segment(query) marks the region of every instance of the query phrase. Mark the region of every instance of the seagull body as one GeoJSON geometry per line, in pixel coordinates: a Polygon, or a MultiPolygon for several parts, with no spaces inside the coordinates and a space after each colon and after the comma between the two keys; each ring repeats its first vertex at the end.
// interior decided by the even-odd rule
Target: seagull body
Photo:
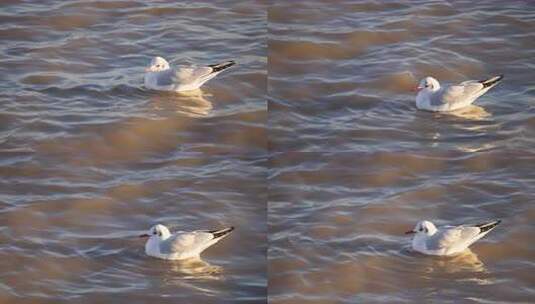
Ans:
{"type": "Polygon", "coordinates": [[[445,227],[440,230],[437,229],[434,224],[429,221],[420,221],[413,230],[406,232],[406,234],[415,234],[412,240],[412,248],[416,251],[427,255],[448,256],[457,254],[462,252],[475,242],[480,239],[496,227],[501,221],[497,220],[474,225],[466,225],[445,227]]]}
{"type": "Polygon", "coordinates": [[[427,77],[421,80],[419,86],[417,87],[418,93],[416,97],[416,105],[418,109],[439,112],[445,112],[452,111],[463,108],[472,104],[474,101],[496,85],[503,79],[503,75],[499,75],[485,80],[477,81],[474,80],[466,81],[456,85],[441,87],[438,81],[432,77],[427,77]]]}
{"type": "Polygon", "coordinates": [[[216,230],[185,232],[178,232],[172,235],[165,225],[159,224],[152,227],[147,234],[140,235],[140,237],[149,237],[145,245],[145,251],[147,255],[158,258],[170,260],[180,260],[192,258],[199,258],[201,253],[206,249],[219,241],[235,229],[232,227],[216,230]]]}
{"type": "Polygon", "coordinates": [[[235,64],[235,61],[228,61],[216,64],[200,67],[183,67],[171,68],[168,62],[163,57],[156,57],[152,59],[150,66],[146,70],[144,81],[145,87],[155,90],[180,92],[185,91],[195,90],[199,88],[205,83],[216,76],[224,70],[235,64]]]}

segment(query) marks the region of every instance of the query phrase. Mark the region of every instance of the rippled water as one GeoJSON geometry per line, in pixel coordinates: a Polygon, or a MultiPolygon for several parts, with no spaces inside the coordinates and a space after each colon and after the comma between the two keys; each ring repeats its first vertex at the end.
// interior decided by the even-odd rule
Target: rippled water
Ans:
{"type": "Polygon", "coordinates": [[[265,163],[266,135],[266,6],[261,2],[208,1],[185,3],[170,1],[9,1],[0,7],[0,113],[0,302],[120,302],[192,302],[207,303],[266,302],[266,170],[265,163]],[[172,263],[146,257],[138,234],[159,221],[175,230],[204,229],[232,225],[238,227],[232,235],[206,252],[204,262],[190,264],[172,263]],[[187,95],[158,93],[143,88],[143,73],[151,58],[158,54],[174,63],[208,64],[233,59],[239,63],[205,85],[202,90],[187,95]]]}
{"type": "Polygon", "coordinates": [[[308,303],[528,303],[534,298],[533,279],[535,248],[530,241],[533,233],[535,96],[533,87],[535,6],[527,1],[35,1],[10,0],[0,6],[0,302],[19,303],[155,302],[160,303],[267,303],[308,303]],[[420,219],[430,219],[440,225],[471,222],[498,217],[504,222],[465,254],[451,258],[424,257],[411,251],[405,234],[420,219]],[[159,221],[174,230],[203,229],[235,225],[233,234],[206,252],[202,261],[170,262],[147,257],[137,235],[159,221]],[[423,76],[432,75],[445,83],[481,78],[505,73],[505,80],[465,111],[446,115],[416,111],[412,88],[423,76]],[[156,54],[165,57],[173,64],[208,64],[235,59],[238,64],[194,92],[180,94],[149,91],[143,87],[143,69],[156,54]]]}
{"type": "Polygon", "coordinates": [[[269,298],[272,303],[527,303],[535,297],[533,276],[535,249],[530,240],[533,233],[535,180],[533,171],[534,155],[535,100],[533,86],[535,7],[528,1],[312,1],[293,3],[279,1],[269,8],[268,67],[270,172],[269,177],[269,298]],[[452,258],[425,257],[410,251],[410,239],[403,234],[420,219],[430,219],[441,225],[469,223],[490,218],[501,218],[503,223],[464,255],[452,258]],[[457,115],[441,115],[415,110],[413,88],[421,77],[432,75],[445,82],[456,82],[498,74],[505,74],[504,81],[476,102],[477,106],[457,115]]]}
{"type": "Polygon", "coordinates": [[[534,172],[528,163],[534,161],[532,152],[520,151],[506,153],[492,152],[467,155],[459,152],[423,153],[386,152],[376,153],[289,153],[276,155],[270,163],[269,220],[269,294],[272,303],[417,303],[437,301],[441,303],[528,303],[533,296],[533,267],[534,247],[530,240],[533,229],[534,172]],[[503,218],[503,224],[473,246],[472,251],[460,257],[449,258],[425,257],[410,250],[410,238],[403,234],[422,219],[431,219],[438,224],[458,224],[476,222],[488,218],[503,218]]]}
{"type": "Polygon", "coordinates": [[[433,148],[463,151],[484,151],[503,148],[520,148],[534,144],[532,132],[535,127],[533,74],[535,9],[530,1],[457,1],[453,4],[443,1],[338,1],[334,2],[309,1],[298,3],[279,2],[269,8],[269,97],[270,147],[276,151],[360,151],[418,150],[433,148]],[[482,78],[499,73],[505,74],[505,80],[475,103],[481,107],[463,115],[435,115],[415,110],[415,93],[409,91],[423,77],[431,75],[446,83],[482,78]]]}

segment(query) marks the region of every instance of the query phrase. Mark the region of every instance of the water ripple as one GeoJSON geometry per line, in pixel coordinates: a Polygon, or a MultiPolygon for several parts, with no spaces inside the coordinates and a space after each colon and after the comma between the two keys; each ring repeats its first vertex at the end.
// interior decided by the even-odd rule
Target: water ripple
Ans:
{"type": "Polygon", "coordinates": [[[124,301],[169,302],[194,301],[208,303],[265,302],[267,279],[265,264],[266,206],[265,182],[266,116],[266,5],[260,1],[231,5],[208,1],[191,3],[128,1],[59,1],[35,2],[8,1],[2,8],[0,38],[0,102],[0,230],[1,282],[2,298],[14,303],[21,301],[46,302],[79,301],[81,297],[92,302],[124,301]],[[136,236],[156,222],[162,222],[177,230],[236,225],[236,234],[208,252],[204,264],[177,265],[146,258],[142,243],[136,236]],[[239,64],[192,94],[159,93],[143,88],[143,71],[152,56],[162,55],[175,64],[209,64],[234,58],[239,64]]]}

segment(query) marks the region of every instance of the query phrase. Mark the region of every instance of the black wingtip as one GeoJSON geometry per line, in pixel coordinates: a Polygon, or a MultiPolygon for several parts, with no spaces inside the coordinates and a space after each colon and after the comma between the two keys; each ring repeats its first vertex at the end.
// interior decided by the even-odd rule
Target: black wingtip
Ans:
{"type": "Polygon", "coordinates": [[[504,78],[504,75],[502,74],[498,75],[491,78],[479,81],[485,88],[488,87],[494,86],[495,85],[499,82],[504,78]]]}
{"type": "Polygon", "coordinates": [[[228,61],[216,64],[209,65],[207,65],[213,69],[212,73],[218,72],[226,69],[236,64],[236,62],[232,60],[230,61],[228,61]]]}
{"type": "Polygon", "coordinates": [[[497,221],[488,222],[475,225],[475,226],[480,228],[481,232],[479,233],[483,233],[493,229],[494,228],[499,224],[501,223],[501,220],[495,220],[497,221]]]}
{"type": "Polygon", "coordinates": [[[207,231],[214,235],[214,238],[219,238],[224,236],[228,234],[234,230],[236,228],[233,226],[229,227],[224,229],[218,230],[207,231]]]}

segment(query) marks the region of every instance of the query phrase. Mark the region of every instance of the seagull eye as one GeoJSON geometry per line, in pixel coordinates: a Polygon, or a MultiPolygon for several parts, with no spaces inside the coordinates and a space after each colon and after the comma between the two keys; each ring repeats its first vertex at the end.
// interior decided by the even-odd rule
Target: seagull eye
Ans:
{"type": "Polygon", "coordinates": [[[420,232],[423,231],[423,228],[420,227],[419,230],[420,232]]]}

